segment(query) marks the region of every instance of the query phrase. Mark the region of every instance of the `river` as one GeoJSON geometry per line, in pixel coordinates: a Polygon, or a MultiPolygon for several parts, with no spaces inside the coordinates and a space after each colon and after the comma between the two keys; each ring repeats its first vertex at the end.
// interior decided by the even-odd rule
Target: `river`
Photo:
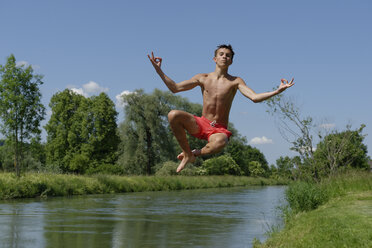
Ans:
{"type": "Polygon", "coordinates": [[[129,193],[124,194],[60,197],[45,199],[27,199],[7,201],[0,201],[0,247],[11,247],[40,248],[47,247],[60,248],[64,247],[69,248],[101,248],[110,247],[117,248],[132,247],[136,248],[151,247],[197,247],[230,248],[251,247],[254,238],[264,240],[269,227],[281,223],[278,217],[277,206],[283,203],[285,187],[277,186],[266,186],[264,187],[230,188],[218,189],[129,193]]]}

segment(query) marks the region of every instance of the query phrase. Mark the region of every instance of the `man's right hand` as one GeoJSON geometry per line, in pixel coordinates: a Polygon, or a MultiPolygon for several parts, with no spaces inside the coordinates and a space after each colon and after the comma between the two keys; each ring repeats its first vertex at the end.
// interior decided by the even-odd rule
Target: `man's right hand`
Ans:
{"type": "Polygon", "coordinates": [[[161,68],[162,58],[160,57],[155,57],[153,52],[150,53],[152,54],[151,58],[149,54],[148,57],[150,61],[155,69],[157,71],[161,70],[161,68]]]}

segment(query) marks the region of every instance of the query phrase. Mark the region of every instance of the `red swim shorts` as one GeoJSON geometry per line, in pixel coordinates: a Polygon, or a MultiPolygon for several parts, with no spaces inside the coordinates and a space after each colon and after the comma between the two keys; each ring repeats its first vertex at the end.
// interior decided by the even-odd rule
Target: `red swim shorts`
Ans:
{"type": "Polygon", "coordinates": [[[191,135],[197,138],[206,140],[208,141],[210,136],[213,134],[218,133],[225,133],[228,139],[232,134],[231,132],[227,130],[227,126],[218,123],[212,122],[203,116],[202,117],[194,116],[195,119],[199,127],[199,133],[193,134],[191,135]]]}

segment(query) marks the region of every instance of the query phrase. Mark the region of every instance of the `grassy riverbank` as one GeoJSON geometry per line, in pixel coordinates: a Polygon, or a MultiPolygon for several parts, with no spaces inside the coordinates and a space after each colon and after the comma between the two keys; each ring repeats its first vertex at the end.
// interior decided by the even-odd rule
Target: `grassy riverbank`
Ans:
{"type": "Polygon", "coordinates": [[[256,185],[279,185],[286,184],[286,182],[263,178],[242,177],[230,176],[169,176],[165,177],[151,176],[124,176],[104,175],[86,176],[59,174],[33,173],[27,173],[18,178],[14,174],[8,173],[0,173],[0,199],[27,198],[39,197],[62,196],[92,194],[119,193],[130,192],[153,191],[172,190],[197,189],[206,188],[229,187],[256,185]]]}
{"type": "Polygon", "coordinates": [[[286,223],[282,230],[271,233],[269,239],[263,244],[255,244],[254,247],[327,247],[372,247],[372,173],[364,172],[349,172],[349,173],[325,180],[319,184],[306,186],[303,182],[296,185],[290,185],[286,193],[287,200],[289,200],[292,209],[289,211],[284,211],[286,223]]]}

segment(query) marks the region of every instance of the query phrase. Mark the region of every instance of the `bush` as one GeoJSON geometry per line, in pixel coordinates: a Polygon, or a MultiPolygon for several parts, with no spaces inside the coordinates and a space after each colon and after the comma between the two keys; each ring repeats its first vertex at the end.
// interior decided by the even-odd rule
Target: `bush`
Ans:
{"type": "Polygon", "coordinates": [[[322,204],[328,201],[328,195],[325,189],[320,186],[319,184],[300,181],[290,184],[285,193],[287,202],[288,202],[290,207],[293,211],[295,213],[303,211],[307,211],[315,209],[322,204]]]}
{"type": "Polygon", "coordinates": [[[365,126],[363,124],[358,130],[350,130],[350,127],[347,127],[347,130],[342,132],[334,131],[323,138],[323,140],[317,145],[317,149],[314,153],[313,165],[321,176],[325,177],[330,174],[332,175],[341,169],[357,168],[368,169],[369,167],[368,163],[369,159],[368,155],[367,146],[363,142],[365,135],[361,134],[365,126]]]}
{"type": "Polygon", "coordinates": [[[173,161],[168,161],[156,166],[157,168],[155,169],[157,169],[155,173],[156,176],[166,176],[177,175],[190,176],[194,176],[199,174],[198,169],[190,164],[186,165],[186,167],[179,173],[176,172],[177,166],[178,168],[178,163],[177,163],[173,161]]]}
{"type": "Polygon", "coordinates": [[[177,174],[176,171],[178,164],[175,162],[171,161],[167,161],[161,165],[157,165],[158,169],[155,173],[156,176],[166,176],[175,175],[177,174]]]}
{"type": "Polygon", "coordinates": [[[206,160],[201,167],[206,170],[208,175],[228,175],[226,174],[233,175],[243,175],[244,173],[234,160],[233,158],[228,155],[224,155],[217,157],[206,160]]]}
{"type": "Polygon", "coordinates": [[[88,175],[97,174],[106,174],[119,175],[124,174],[124,172],[122,168],[119,165],[115,164],[110,164],[102,163],[104,164],[99,164],[93,167],[91,167],[86,170],[86,174],[88,175]]]}
{"type": "Polygon", "coordinates": [[[250,175],[255,177],[262,176],[265,174],[265,170],[262,168],[261,164],[257,161],[251,161],[250,163],[249,161],[249,166],[248,166],[250,174],[250,175]]]}

